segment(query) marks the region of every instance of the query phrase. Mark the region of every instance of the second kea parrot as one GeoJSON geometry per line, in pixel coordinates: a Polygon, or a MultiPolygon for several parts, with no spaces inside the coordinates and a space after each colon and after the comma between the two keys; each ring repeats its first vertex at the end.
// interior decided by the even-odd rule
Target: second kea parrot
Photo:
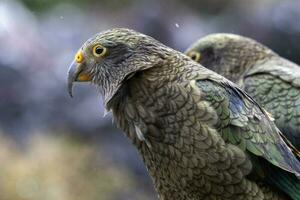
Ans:
{"type": "Polygon", "coordinates": [[[220,34],[211,34],[200,39],[190,46],[185,53],[195,61],[201,64],[205,67],[214,71],[224,76],[237,84],[266,109],[275,118],[275,122],[277,126],[282,132],[296,148],[300,149],[300,66],[280,56],[269,48],[252,39],[234,34],[218,33],[220,34]]]}

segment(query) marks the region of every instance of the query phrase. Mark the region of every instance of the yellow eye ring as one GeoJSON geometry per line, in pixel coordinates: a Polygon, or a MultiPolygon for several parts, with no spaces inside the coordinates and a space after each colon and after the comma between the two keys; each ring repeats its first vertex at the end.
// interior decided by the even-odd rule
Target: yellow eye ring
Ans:
{"type": "Polygon", "coordinates": [[[187,55],[193,60],[196,62],[199,62],[201,58],[201,53],[194,51],[191,52],[187,55]]]}
{"type": "Polygon", "coordinates": [[[101,45],[97,44],[99,45],[95,45],[93,48],[93,55],[97,57],[102,57],[106,55],[107,51],[107,49],[101,45]]]}
{"type": "Polygon", "coordinates": [[[75,56],[75,61],[78,63],[82,63],[84,59],[83,53],[80,51],[78,51],[75,56]]]}

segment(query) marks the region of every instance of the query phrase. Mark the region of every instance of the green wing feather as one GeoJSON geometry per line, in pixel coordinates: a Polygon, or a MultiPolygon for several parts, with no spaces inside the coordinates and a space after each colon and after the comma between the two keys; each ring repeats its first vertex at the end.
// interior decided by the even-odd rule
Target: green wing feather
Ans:
{"type": "Polygon", "coordinates": [[[300,185],[299,174],[300,170],[299,153],[281,133],[270,119],[267,113],[249,96],[230,82],[225,81],[206,79],[208,80],[198,80],[197,85],[204,94],[205,98],[217,112],[219,117],[219,122],[218,127],[219,131],[226,142],[234,144],[238,146],[248,153],[252,161],[253,169],[249,178],[263,180],[267,183],[276,187],[288,194],[293,200],[300,200],[300,185]]]}
{"type": "Polygon", "coordinates": [[[276,125],[291,142],[295,146],[300,150],[300,78],[300,68],[292,63],[291,63],[283,59],[275,61],[269,61],[254,67],[253,69],[248,72],[243,81],[242,87],[247,92],[267,110],[274,116],[276,125]],[[282,67],[284,61],[289,64],[282,67]]]}
{"type": "Polygon", "coordinates": [[[284,141],[280,134],[280,132],[275,125],[269,118],[266,112],[250,97],[230,82],[225,81],[221,82],[220,81],[216,82],[212,80],[198,80],[197,85],[205,95],[206,100],[214,107],[219,117],[219,121],[218,128],[224,140],[238,146],[244,150],[256,155],[264,158],[275,166],[292,173],[299,177],[300,173],[300,163],[297,159],[292,150],[284,141]]]}

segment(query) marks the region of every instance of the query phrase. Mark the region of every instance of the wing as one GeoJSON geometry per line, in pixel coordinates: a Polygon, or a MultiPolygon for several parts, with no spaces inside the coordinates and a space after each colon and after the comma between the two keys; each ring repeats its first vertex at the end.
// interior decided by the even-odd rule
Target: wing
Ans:
{"type": "Polygon", "coordinates": [[[300,173],[300,163],[296,157],[280,135],[280,132],[275,125],[269,118],[267,114],[254,100],[241,90],[230,82],[225,80],[221,81],[215,81],[211,79],[199,80],[195,83],[204,94],[206,99],[217,112],[219,117],[218,129],[225,141],[238,146],[242,149],[249,152],[253,155],[265,158],[268,161],[274,165],[292,173],[299,177],[300,173]]]}
{"type": "Polygon", "coordinates": [[[272,65],[273,63],[268,62],[258,67],[250,72],[245,78],[242,85],[243,89],[247,92],[267,110],[271,113],[275,119],[275,122],[278,127],[293,144],[300,150],[300,84],[300,69],[298,66],[295,70],[290,67],[284,68],[278,65],[272,65]]]}

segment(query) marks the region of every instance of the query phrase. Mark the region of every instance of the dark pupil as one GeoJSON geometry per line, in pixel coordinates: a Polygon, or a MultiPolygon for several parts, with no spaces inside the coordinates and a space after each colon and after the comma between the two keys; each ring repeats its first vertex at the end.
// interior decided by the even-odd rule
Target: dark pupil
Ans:
{"type": "Polygon", "coordinates": [[[191,56],[192,61],[193,60],[196,60],[196,55],[195,54],[191,56]]]}
{"type": "Polygon", "coordinates": [[[103,48],[101,47],[97,47],[95,50],[96,54],[101,54],[103,52],[103,48]]]}

